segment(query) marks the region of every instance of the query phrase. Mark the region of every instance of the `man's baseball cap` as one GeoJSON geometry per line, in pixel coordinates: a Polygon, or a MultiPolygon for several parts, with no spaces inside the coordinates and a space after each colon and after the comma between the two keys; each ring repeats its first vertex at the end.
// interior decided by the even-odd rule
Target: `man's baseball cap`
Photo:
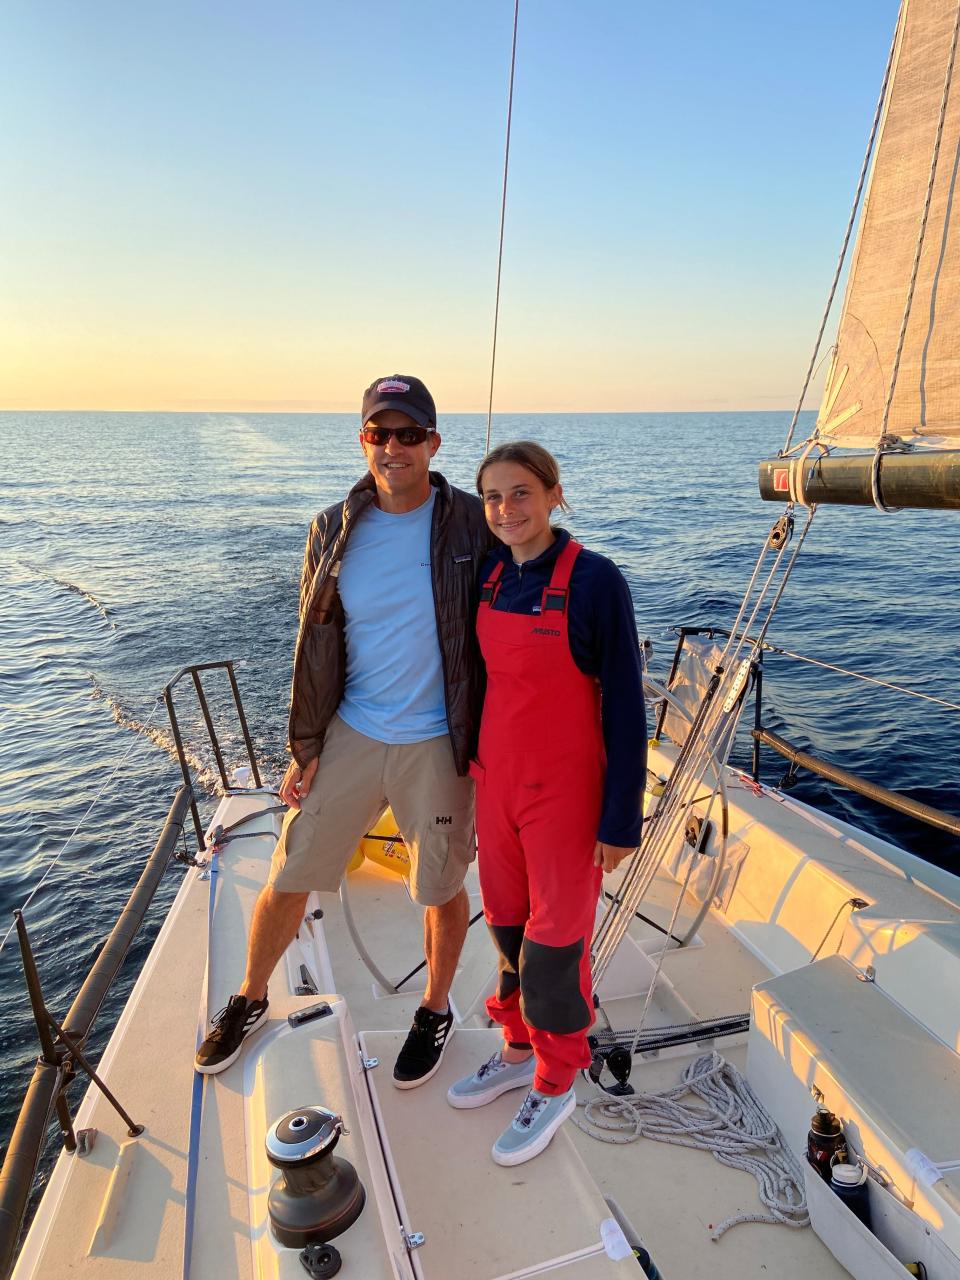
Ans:
{"type": "Polygon", "coordinates": [[[377,379],[365,390],[362,403],[362,427],[378,413],[385,410],[399,410],[425,428],[436,428],[437,422],[436,407],[432,396],[422,381],[410,375],[395,374],[388,377],[377,379]]]}

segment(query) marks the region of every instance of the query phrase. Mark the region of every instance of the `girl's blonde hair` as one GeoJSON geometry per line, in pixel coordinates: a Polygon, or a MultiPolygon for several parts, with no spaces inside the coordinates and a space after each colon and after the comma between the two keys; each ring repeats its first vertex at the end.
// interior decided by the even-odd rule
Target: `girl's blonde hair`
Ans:
{"type": "MultiPolygon", "coordinates": [[[[482,479],[485,470],[491,465],[502,462],[513,462],[519,464],[536,476],[547,489],[552,489],[560,483],[560,471],[558,463],[551,453],[538,443],[530,441],[516,441],[498,445],[485,456],[478,467],[476,478],[477,493],[483,498],[482,479]]],[[[570,508],[561,494],[558,505],[561,510],[569,512],[570,508]]]]}

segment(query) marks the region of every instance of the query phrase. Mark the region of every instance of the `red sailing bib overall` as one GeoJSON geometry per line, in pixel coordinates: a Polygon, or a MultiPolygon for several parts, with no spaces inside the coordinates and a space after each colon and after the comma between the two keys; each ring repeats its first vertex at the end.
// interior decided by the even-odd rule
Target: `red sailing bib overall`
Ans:
{"type": "Polygon", "coordinates": [[[479,868],[485,916],[499,953],[499,988],[486,1007],[512,1044],[532,1043],[536,1059],[535,1088],[551,1095],[570,1089],[578,1069],[591,1063],[586,1034],[593,1020],[589,951],[602,875],[593,862],[601,809],[605,763],[598,683],[578,669],[569,648],[567,604],[570,576],[581,546],[571,539],[558,556],[538,614],[531,616],[493,610],[504,563],[498,562],[482,590],[476,626],[488,679],[480,732],[478,759],[470,768],[475,778],[479,868]]]}

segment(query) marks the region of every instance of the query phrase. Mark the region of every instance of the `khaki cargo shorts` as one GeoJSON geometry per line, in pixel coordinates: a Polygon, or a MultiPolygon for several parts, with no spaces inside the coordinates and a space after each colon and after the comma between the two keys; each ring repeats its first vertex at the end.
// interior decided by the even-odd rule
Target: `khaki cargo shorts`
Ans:
{"type": "Polygon", "coordinates": [[[299,810],[288,811],[273,857],[269,883],[281,892],[337,891],[347,865],[362,838],[389,804],[410,854],[410,890],[415,901],[426,906],[441,906],[457,895],[476,850],[474,827],[474,785],[471,778],[457,775],[448,735],[410,744],[384,744],[358,733],[336,715],[329,726],[312,785],[299,810]]]}

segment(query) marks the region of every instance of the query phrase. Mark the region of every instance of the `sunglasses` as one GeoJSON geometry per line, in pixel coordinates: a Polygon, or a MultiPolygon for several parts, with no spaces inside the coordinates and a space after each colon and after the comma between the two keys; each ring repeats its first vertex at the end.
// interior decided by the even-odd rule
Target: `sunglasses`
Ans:
{"type": "Polygon", "coordinates": [[[362,428],[362,438],[368,444],[378,446],[386,445],[390,437],[394,436],[399,444],[403,446],[413,446],[423,444],[434,429],[415,425],[394,429],[373,425],[367,425],[362,428]]]}

